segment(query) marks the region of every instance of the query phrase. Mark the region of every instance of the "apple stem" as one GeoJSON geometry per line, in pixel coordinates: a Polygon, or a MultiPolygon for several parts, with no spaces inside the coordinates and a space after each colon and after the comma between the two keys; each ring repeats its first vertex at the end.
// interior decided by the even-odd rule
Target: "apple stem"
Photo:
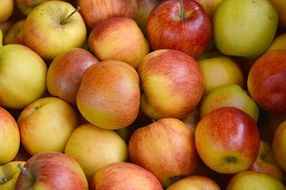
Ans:
{"type": "Polygon", "coordinates": [[[72,15],[80,10],[80,8],[78,5],[77,8],[70,14],[64,19],[61,21],[62,26],[63,25],[66,24],[68,20],[72,15]]]}
{"type": "Polygon", "coordinates": [[[32,182],[34,179],[34,177],[28,172],[26,167],[25,167],[20,164],[17,165],[17,166],[21,171],[24,175],[25,174],[32,182]]]}
{"type": "Polygon", "coordinates": [[[180,13],[179,17],[182,19],[184,19],[185,16],[184,11],[184,4],[183,0],[180,0],[180,13]]]}

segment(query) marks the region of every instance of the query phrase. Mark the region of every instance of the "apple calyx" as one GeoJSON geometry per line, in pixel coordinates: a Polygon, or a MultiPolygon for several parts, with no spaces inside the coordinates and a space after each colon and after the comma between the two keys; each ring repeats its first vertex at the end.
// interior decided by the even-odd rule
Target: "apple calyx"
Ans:
{"type": "Polygon", "coordinates": [[[68,21],[71,16],[80,10],[80,6],[77,6],[77,8],[65,18],[59,23],[62,25],[68,24],[67,23],[68,21]]]}
{"type": "Polygon", "coordinates": [[[236,158],[232,156],[229,156],[225,158],[225,162],[228,164],[232,164],[238,161],[237,160],[236,158]]]}
{"type": "Polygon", "coordinates": [[[10,180],[11,178],[12,180],[12,169],[11,165],[8,164],[2,167],[2,172],[3,176],[0,176],[0,184],[4,184],[10,180]]]}
{"type": "Polygon", "coordinates": [[[22,164],[17,164],[17,166],[21,171],[22,174],[26,175],[29,180],[33,182],[35,181],[35,177],[33,176],[28,172],[26,167],[21,165],[22,164]]]}

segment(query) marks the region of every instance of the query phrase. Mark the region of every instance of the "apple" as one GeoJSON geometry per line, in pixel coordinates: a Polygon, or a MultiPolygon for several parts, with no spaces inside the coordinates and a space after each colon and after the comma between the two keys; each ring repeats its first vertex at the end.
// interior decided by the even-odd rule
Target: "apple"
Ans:
{"type": "Polygon", "coordinates": [[[248,114],[256,121],[258,120],[259,114],[259,108],[257,104],[255,102],[248,94],[246,90],[242,89],[239,85],[235,84],[229,84],[225,85],[219,86],[213,89],[207,94],[206,94],[200,102],[200,115],[201,119],[203,117],[212,111],[218,108],[225,107],[234,107],[240,109],[248,114]]]}
{"type": "Polygon", "coordinates": [[[232,177],[230,181],[227,186],[226,190],[253,190],[257,189],[262,190],[285,190],[286,187],[280,181],[275,178],[265,174],[249,171],[245,171],[239,173],[232,177]]]}
{"type": "Polygon", "coordinates": [[[24,146],[20,145],[19,149],[17,153],[17,154],[12,161],[26,161],[32,156],[22,147],[24,146]]]}
{"type": "Polygon", "coordinates": [[[34,8],[42,3],[46,2],[47,1],[51,1],[49,0],[15,0],[15,2],[17,6],[20,10],[20,11],[26,15],[30,15],[29,14],[34,8]]]}
{"type": "Polygon", "coordinates": [[[14,0],[1,0],[0,16],[0,23],[8,20],[12,14],[14,10],[14,0]]]}
{"type": "Polygon", "coordinates": [[[0,31],[0,47],[4,46],[3,45],[3,34],[1,29],[0,31]]]}
{"type": "Polygon", "coordinates": [[[204,90],[204,94],[206,94],[216,87],[228,84],[236,84],[242,87],[244,87],[244,82],[245,84],[243,73],[238,64],[238,63],[228,56],[215,56],[217,57],[213,57],[199,60],[198,62],[202,73],[203,78],[204,90]]]}
{"type": "Polygon", "coordinates": [[[1,69],[0,78],[0,105],[9,108],[19,109],[23,108],[34,101],[42,96],[46,88],[45,82],[46,80],[47,67],[45,63],[42,58],[29,48],[25,46],[16,44],[10,44],[4,46],[0,48],[0,71],[1,69]]]}
{"type": "Polygon", "coordinates": [[[273,138],[272,145],[274,157],[279,166],[286,172],[286,166],[285,162],[286,156],[286,120],[279,125],[275,131],[273,138]]]}
{"type": "Polygon", "coordinates": [[[257,103],[259,105],[267,111],[270,112],[286,112],[286,83],[280,81],[286,81],[286,49],[281,49],[279,50],[275,50],[267,52],[257,59],[251,68],[248,74],[247,82],[248,90],[251,96],[257,103]]]}
{"type": "Polygon", "coordinates": [[[224,0],[216,10],[213,16],[213,32],[214,41],[216,46],[223,54],[237,56],[255,58],[259,56],[267,50],[273,39],[276,33],[278,22],[278,17],[277,12],[268,0],[224,0]]]}
{"type": "Polygon", "coordinates": [[[5,34],[3,39],[3,43],[6,44],[23,44],[24,46],[23,32],[22,32],[23,30],[25,19],[21,19],[17,21],[13,24],[13,25],[5,34]]]}
{"type": "Polygon", "coordinates": [[[200,119],[200,116],[198,106],[197,108],[188,114],[187,117],[186,117],[183,119],[182,120],[192,131],[194,135],[195,133],[195,129],[200,119]]]}
{"type": "Polygon", "coordinates": [[[0,22],[0,30],[2,31],[3,37],[7,31],[13,26],[14,22],[10,19],[3,22],[0,22]]]}
{"type": "Polygon", "coordinates": [[[159,181],[152,173],[137,165],[130,163],[125,162],[116,163],[110,164],[102,168],[95,174],[91,180],[91,184],[90,186],[92,190],[108,190],[112,189],[117,190],[136,189],[145,190],[163,190],[163,188],[159,181]]]}
{"type": "Polygon", "coordinates": [[[137,10],[137,4],[136,0],[78,0],[77,2],[81,9],[80,12],[84,19],[87,25],[91,28],[95,26],[100,22],[109,18],[116,17],[126,17],[135,18],[137,10]]]}
{"type": "Polygon", "coordinates": [[[117,162],[122,162],[127,160],[127,146],[125,142],[115,131],[103,129],[97,127],[91,124],[83,124],[73,131],[66,144],[65,149],[65,154],[69,155],[75,159],[79,163],[83,170],[88,180],[99,170],[103,167],[109,164],[117,162]]]}
{"type": "Polygon", "coordinates": [[[282,34],[277,35],[272,42],[269,48],[268,47],[268,51],[279,49],[286,49],[286,33],[282,33],[282,34]]]}
{"type": "Polygon", "coordinates": [[[82,76],[85,70],[92,65],[98,62],[98,59],[92,55],[89,51],[81,48],[72,48],[72,49],[60,54],[53,60],[49,66],[47,73],[47,88],[50,94],[58,97],[72,104],[76,105],[76,97],[80,84],[82,76]]]}
{"type": "Polygon", "coordinates": [[[170,117],[181,119],[185,118],[187,115],[195,109],[201,99],[203,92],[203,86],[202,75],[197,61],[190,56],[181,51],[170,49],[166,49],[162,50],[157,50],[147,54],[139,65],[138,71],[141,81],[142,86],[141,107],[143,112],[148,116],[155,119],[170,117]]]}
{"type": "Polygon", "coordinates": [[[148,17],[150,14],[153,8],[159,4],[160,2],[160,0],[137,0],[138,9],[136,15],[136,17],[134,19],[144,34],[147,35],[147,23],[148,17]]]}
{"type": "Polygon", "coordinates": [[[185,190],[198,189],[215,190],[221,190],[221,189],[217,183],[213,180],[210,178],[205,176],[191,175],[176,182],[169,186],[166,190],[185,190]]]}
{"type": "Polygon", "coordinates": [[[279,24],[281,27],[286,28],[286,5],[284,0],[270,0],[270,1],[277,11],[278,12],[279,24]]]}
{"type": "Polygon", "coordinates": [[[152,172],[160,181],[166,187],[175,181],[183,177],[191,174],[194,170],[197,164],[197,156],[194,141],[194,136],[190,128],[188,128],[184,122],[174,118],[162,118],[144,127],[138,129],[133,132],[129,140],[128,149],[129,160],[134,163],[152,172]]]}
{"type": "Polygon", "coordinates": [[[106,19],[95,26],[91,32],[88,39],[88,46],[91,51],[101,60],[117,60],[122,61],[129,64],[136,69],[144,57],[145,55],[149,53],[149,45],[142,32],[134,20],[130,18],[124,17],[116,17],[114,18],[106,19]]]}
{"type": "Polygon", "coordinates": [[[58,98],[54,97],[45,97],[37,100],[23,109],[18,119],[18,124],[20,132],[21,140],[22,145],[29,154],[34,155],[37,153],[48,151],[64,152],[65,145],[73,131],[78,125],[78,118],[77,113],[71,105],[64,101],[58,98]]]}
{"type": "Polygon", "coordinates": [[[19,163],[22,167],[25,163],[24,161],[12,161],[4,165],[1,165],[0,168],[0,190],[14,190],[15,188],[16,183],[19,173],[20,175],[20,170],[18,167],[19,163]]]}
{"type": "Polygon", "coordinates": [[[18,127],[16,122],[11,114],[5,109],[1,107],[0,108],[0,150],[1,148],[0,155],[0,165],[6,164],[7,163],[11,161],[16,155],[19,149],[20,143],[20,137],[18,127]]]}
{"type": "Polygon", "coordinates": [[[231,174],[247,170],[253,165],[258,155],[260,139],[259,136],[259,132],[254,119],[242,110],[232,107],[223,107],[214,110],[202,118],[197,125],[195,133],[195,143],[197,152],[204,163],[210,168],[218,173],[231,174]]]}
{"type": "Polygon", "coordinates": [[[118,129],[127,127],[134,122],[138,114],[140,99],[139,78],[135,69],[126,63],[114,60],[107,61],[102,61],[89,67],[83,74],[81,83],[76,97],[77,106],[80,112],[86,120],[92,124],[105,129],[118,129]]]}
{"type": "Polygon", "coordinates": [[[83,19],[78,10],[74,8],[71,4],[63,1],[48,1],[39,5],[31,11],[26,19],[23,30],[24,41],[25,45],[29,47],[39,54],[43,58],[47,60],[52,60],[58,55],[70,49],[82,46],[86,39],[87,33],[85,24],[83,19]]]}
{"type": "Polygon", "coordinates": [[[33,156],[26,162],[24,166],[18,166],[21,168],[21,172],[18,177],[15,189],[20,190],[32,189],[43,190],[61,190],[65,189],[74,190],[88,190],[88,183],[83,171],[78,163],[73,159],[69,156],[62,153],[56,152],[42,152],[44,153],[39,153],[33,156]]]}
{"type": "Polygon", "coordinates": [[[210,18],[214,13],[217,8],[223,1],[224,0],[195,0],[201,4],[207,13],[210,18]]]}
{"type": "Polygon", "coordinates": [[[278,165],[275,160],[273,155],[273,151],[270,145],[265,142],[261,140],[260,139],[260,144],[258,156],[256,160],[252,166],[251,165],[250,171],[253,171],[263,173],[271,176],[279,180],[283,183],[285,179],[285,175],[283,171],[278,165]]]}
{"type": "Polygon", "coordinates": [[[207,14],[204,9],[199,3],[195,1],[183,0],[169,0],[162,2],[152,10],[148,18],[147,25],[147,35],[150,45],[153,50],[164,49],[173,49],[180,50],[191,56],[195,58],[199,57],[205,50],[210,42],[212,33],[212,29],[211,22],[207,14]]]}

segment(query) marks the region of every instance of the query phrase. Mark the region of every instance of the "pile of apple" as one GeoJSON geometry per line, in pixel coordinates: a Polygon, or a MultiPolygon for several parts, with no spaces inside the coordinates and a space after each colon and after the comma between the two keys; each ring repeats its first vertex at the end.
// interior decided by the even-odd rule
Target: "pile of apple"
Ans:
{"type": "Polygon", "coordinates": [[[286,0],[111,0],[67,0],[63,1],[35,0],[1,0],[0,15],[0,190],[156,190],[221,190],[286,190],[286,175],[286,0]]]}

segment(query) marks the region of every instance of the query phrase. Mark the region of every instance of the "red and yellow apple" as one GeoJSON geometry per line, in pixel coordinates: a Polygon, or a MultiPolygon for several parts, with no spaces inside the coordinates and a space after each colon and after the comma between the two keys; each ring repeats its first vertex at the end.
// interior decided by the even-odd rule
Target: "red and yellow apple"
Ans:
{"type": "Polygon", "coordinates": [[[98,59],[92,55],[89,51],[81,48],[74,48],[59,55],[53,60],[49,66],[47,73],[47,88],[50,94],[58,97],[66,101],[75,105],[76,103],[76,97],[80,84],[82,76],[85,70],[92,65],[98,62],[98,59]]]}
{"type": "Polygon", "coordinates": [[[285,161],[286,157],[286,120],[280,124],[275,131],[273,138],[272,145],[272,146],[274,157],[279,166],[286,172],[286,165],[285,161]]]}
{"type": "Polygon", "coordinates": [[[213,170],[219,173],[230,174],[248,170],[254,163],[258,155],[260,139],[259,136],[259,132],[254,119],[245,112],[237,108],[231,107],[222,107],[211,112],[202,118],[197,125],[195,133],[195,143],[197,152],[204,163],[213,170]]]}
{"type": "Polygon", "coordinates": [[[23,166],[26,163],[23,161],[12,161],[4,165],[0,165],[0,190],[14,190],[15,188],[16,183],[19,173],[20,175],[20,170],[18,167],[19,164],[23,166]]]}
{"type": "Polygon", "coordinates": [[[180,51],[171,49],[166,49],[162,50],[157,50],[147,54],[139,65],[138,71],[141,81],[142,86],[141,107],[143,112],[148,116],[155,119],[170,117],[181,119],[185,118],[187,115],[195,109],[201,99],[203,92],[203,86],[202,75],[197,61],[190,56],[180,51]]]}

